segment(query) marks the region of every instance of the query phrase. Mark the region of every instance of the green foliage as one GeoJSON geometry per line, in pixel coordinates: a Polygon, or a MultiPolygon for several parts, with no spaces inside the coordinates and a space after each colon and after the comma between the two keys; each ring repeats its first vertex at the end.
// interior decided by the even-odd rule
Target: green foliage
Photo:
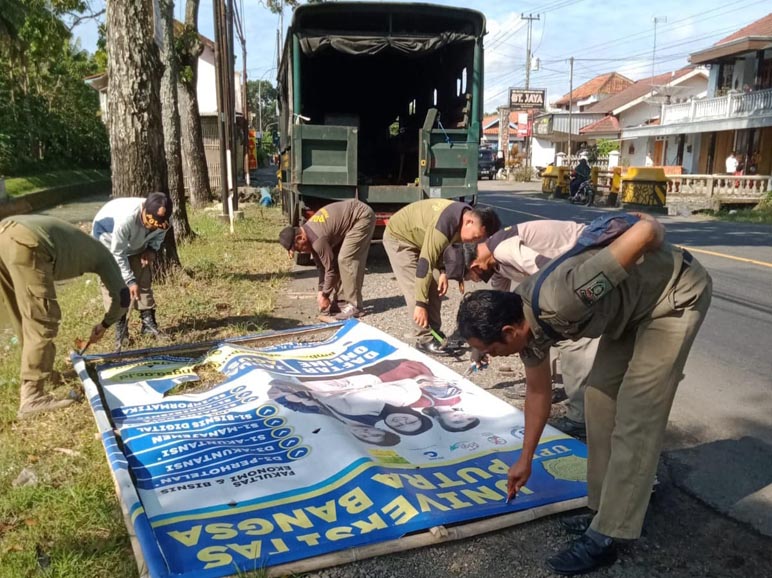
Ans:
{"type": "Polygon", "coordinates": [[[250,113],[254,115],[251,121],[251,127],[260,130],[259,121],[262,110],[262,127],[264,132],[268,132],[273,128],[277,128],[276,103],[278,96],[277,88],[268,80],[256,80],[247,82],[247,97],[250,113]],[[258,104],[261,104],[260,109],[258,104]]]}
{"type": "Polygon", "coordinates": [[[11,196],[17,196],[49,188],[105,181],[110,179],[110,170],[81,169],[46,172],[36,172],[31,176],[10,178],[6,180],[6,191],[11,196]]]}
{"type": "Polygon", "coordinates": [[[75,0],[4,0],[0,28],[10,32],[0,40],[0,174],[17,174],[34,170],[43,165],[48,169],[58,167],[105,167],[109,162],[107,131],[100,120],[98,94],[83,82],[84,77],[97,72],[97,64],[87,53],[71,42],[71,34],[62,19],[62,14],[86,9],[85,3],[75,0]],[[11,9],[6,10],[5,1],[11,9]]]}
{"type": "Polygon", "coordinates": [[[616,141],[608,139],[599,139],[596,144],[590,146],[585,149],[587,155],[587,159],[590,164],[594,163],[600,158],[607,158],[610,152],[619,149],[618,143],[616,141]]]}
{"type": "Polygon", "coordinates": [[[200,39],[198,32],[194,26],[184,24],[181,26],[175,26],[175,50],[179,63],[178,76],[179,82],[184,84],[195,90],[196,86],[190,86],[193,82],[193,71],[192,66],[196,63],[198,58],[203,51],[204,46],[200,39]]]}
{"type": "Polygon", "coordinates": [[[596,145],[597,153],[599,157],[607,157],[611,151],[619,150],[619,145],[617,141],[609,139],[599,139],[596,145]]]}

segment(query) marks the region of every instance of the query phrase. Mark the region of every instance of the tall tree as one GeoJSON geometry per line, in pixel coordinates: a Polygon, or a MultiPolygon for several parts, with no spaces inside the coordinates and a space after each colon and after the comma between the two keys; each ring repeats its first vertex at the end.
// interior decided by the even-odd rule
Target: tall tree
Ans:
{"type": "Polygon", "coordinates": [[[278,96],[277,90],[274,84],[267,80],[256,80],[247,82],[247,96],[249,105],[249,109],[254,115],[251,123],[253,128],[266,131],[276,127],[277,118],[276,113],[276,104],[278,96]]]}
{"type": "Polygon", "coordinates": [[[205,206],[212,198],[201,127],[197,95],[198,59],[205,48],[198,34],[198,16],[200,0],[187,0],[184,26],[177,43],[180,66],[179,84],[182,88],[180,95],[180,111],[182,122],[182,144],[185,155],[191,203],[195,207],[205,206]]]}
{"type": "Polygon", "coordinates": [[[21,174],[30,173],[40,169],[102,167],[108,165],[107,134],[98,117],[99,106],[97,93],[83,83],[83,78],[97,71],[87,53],[71,42],[71,33],[61,17],[66,11],[81,9],[77,0],[58,0],[47,2],[36,0],[0,0],[0,172],[7,174],[21,174]]]}
{"type": "MultiPolygon", "coordinates": [[[[108,0],[106,21],[108,66],[108,123],[111,151],[113,197],[145,196],[152,191],[160,191],[169,194],[161,113],[160,82],[162,67],[154,33],[152,3],[148,1],[108,0]]],[[[180,265],[174,235],[167,235],[156,263],[156,271],[163,274],[167,268],[180,265]]]]}
{"type": "Polygon", "coordinates": [[[175,44],[173,21],[173,0],[160,0],[162,38],[163,39],[161,54],[164,70],[161,82],[161,100],[165,151],[167,164],[169,193],[173,202],[172,222],[176,241],[181,242],[193,236],[187,215],[182,162],[177,84],[178,76],[178,62],[175,44]]]}

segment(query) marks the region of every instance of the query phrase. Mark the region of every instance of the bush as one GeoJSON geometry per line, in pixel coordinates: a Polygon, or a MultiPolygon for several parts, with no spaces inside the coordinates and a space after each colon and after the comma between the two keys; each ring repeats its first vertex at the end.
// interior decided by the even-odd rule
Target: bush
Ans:
{"type": "Polygon", "coordinates": [[[515,181],[520,182],[529,182],[533,180],[533,168],[531,167],[520,166],[512,170],[510,173],[513,177],[515,181]]]}

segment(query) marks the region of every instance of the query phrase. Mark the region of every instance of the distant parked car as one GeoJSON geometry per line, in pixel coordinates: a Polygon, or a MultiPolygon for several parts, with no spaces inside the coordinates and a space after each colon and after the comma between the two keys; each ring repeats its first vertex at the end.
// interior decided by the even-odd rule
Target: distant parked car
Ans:
{"type": "Polygon", "coordinates": [[[479,150],[478,163],[478,179],[482,179],[486,177],[490,180],[494,179],[496,174],[496,153],[491,149],[484,148],[479,150]]]}

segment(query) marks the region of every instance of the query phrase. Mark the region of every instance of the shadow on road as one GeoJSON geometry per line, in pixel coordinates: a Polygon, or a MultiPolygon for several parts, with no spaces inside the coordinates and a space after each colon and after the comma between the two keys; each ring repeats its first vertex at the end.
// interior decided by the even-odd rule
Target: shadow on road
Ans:
{"type": "Polygon", "coordinates": [[[767,535],[772,535],[772,450],[772,446],[754,437],[746,436],[739,439],[720,440],[682,449],[666,452],[667,459],[675,484],[709,505],[734,518],[750,524],[756,529],[767,535]]]}

